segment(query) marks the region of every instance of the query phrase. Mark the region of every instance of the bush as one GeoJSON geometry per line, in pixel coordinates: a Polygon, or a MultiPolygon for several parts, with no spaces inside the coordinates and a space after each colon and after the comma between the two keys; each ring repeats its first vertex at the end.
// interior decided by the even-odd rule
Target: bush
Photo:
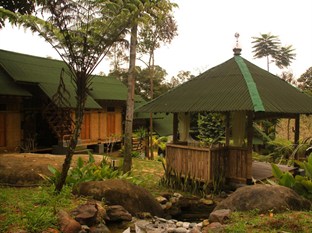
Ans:
{"type": "MultiPolygon", "coordinates": [[[[130,176],[130,173],[124,173],[120,170],[110,166],[109,159],[107,156],[104,156],[100,165],[96,164],[93,154],[89,152],[89,158],[86,164],[81,157],[78,158],[76,166],[70,169],[67,176],[65,184],[70,186],[74,186],[80,183],[84,182],[93,181],[97,181],[116,178],[119,179],[125,179],[133,183],[138,184],[139,182],[138,180],[130,176]]],[[[41,175],[44,179],[48,180],[51,184],[56,184],[56,182],[59,178],[61,174],[59,170],[49,165],[48,168],[53,175],[51,176],[47,176],[41,175]]]]}
{"type": "Polygon", "coordinates": [[[295,161],[300,167],[304,171],[304,175],[297,175],[293,176],[290,172],[284,172],[276,165],[272,163],[271,166],[272,166],[273,174],[276,179],[278,184],[284,186],[291,188],[301,195],[308,199],[312,200],[312,154],[308,157],[307,161],[302,162],[298,161],[295,161]]]}

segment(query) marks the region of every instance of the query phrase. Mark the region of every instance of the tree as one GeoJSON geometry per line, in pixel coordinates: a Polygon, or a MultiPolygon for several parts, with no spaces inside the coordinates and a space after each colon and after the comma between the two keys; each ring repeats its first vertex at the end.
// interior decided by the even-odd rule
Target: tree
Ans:
{"type": "Polygon", "coordinates": [[[290,45],[289,46],[281,47],[279,51],[278,52],[275,62],[276,66],[280,68],[281,69],[285,67],[288,67],[295,58],[296,54],[294,53],[295,49],[290,45]]]}
{"type": "MultiPolygon", "coordinates": [[[[31,0],[0,0],[0,7],[2,7],[12,12],[17,12],[21,14],[31,14],[35,9],[35,1],[31,0]]],[[[0,27],[1,29],[4,25],[4,20],[0,19],[0,27]]]]}
{"type": "Polygon", "coordinates": [[[306,70],[305,73],[303,73],[297,81],[299,84],[298,83],[299,88],[301,88],[303,90],[311,93],[312,91],[312,66],[306,70]]]}
{"type": "Polygon", "coordinates": [[[76,100],[74,126],[70,139],[62,169],[61,176],[56,185],[56,191],[60,192],[65,182],[74,152],[77,145],[82,123],[85,107],[88,92],[92,83],[92,73],[96,67],[104,57],[114,42],[120,38],[133,21],[134,17],[142,6],[141,2],[136,0],[120,1],[114,1],[104,0],[100,1],[94,0],[51,0],[46,3],[41,10],[47,13],[47,18],[43,19],[30,15],[23,15],[2,9],[0,9],[0,14],[3,20],[8,19],[12,23],[26,27],[37,33],[52,45],[66,64],[75,87],[75,95],[76,100]]]}
{"type": "Polygon", "coordinates": [[[135,66],[136,60],[137,26],[138,28],[137,22],[136,22],[131,29],[130,48],[130,60],[129,64],[128,83],[127,106],[126,112],[125,133],[125,140],[124,145],[125,143],[124,159],[123,168],[123,172],[126,173],[130,171],[132,166],[132,159],[131,155],[132,149],[132,143],[133,123],[134,103],[134,99],[135,77],[135,66]]]}
{"type": "Polygon", "coordinates": [[[290,84],[294,86],[298,85],[297,84],[296,78],[294,77],[293,73],[284,71],[280,76],[280,78],[284,80],[290,84]]]}
{"type": "Polygon", "coordinates": [[[252,40],[253,48],[254,58],[259,58],[266,57],[267,61],[267,69],[269,72],[269,65],[271,62],[275,62],[276,66],[280,68],[288,67],[295,58],[296,54],[295,55],[294,50],[291,45],[283,47],[281,47],[281,43],[279,37],[274,35],[271,35],[271,33],[266,33],[268,34],[260,34],[260,37],[252,37],[253,41],[252,40]]]}
{"type": "MultiPolygon", "coordinates": [[[[153,99],[154,97],[154,89],[155,67],[155,50],[161,46],[161,43],[171,43],[172,39],[177,35],[177,26],[173,16],[171,13],[172,9],[178,5],[176,5],[167,0],[157,1],[154,7],[149,10],[148,13],[150,16],[146,22],[142,24],[140,28],[139,35],[138,50],[140,53],[148,55],[148,59],[147,66],[149,71],[150,85],[150,98],[153,99]]],[[[150,115],[150,154],[151,152],[150,158],[153,159],[153,148],[152,143],[153,129],[153,125],[152,112],[150,115]]]]}
{"type": "MultiPolygon", "coordinates": [[[[137,67],[137,72],[136,87],[135,89],[137,94],[141,95],[145,100],[151,100],[151,91],[150,93],[151,88],[150,86],[151,84],[149,75],[151,70],[147,68],[143,69],[139,68],[141,67],[137,67]]],[[[153,97],[157,97],[162,94],[169,90],[168,86],[165,82],[165,76],[167,75],[166,71],[159,66],[156,65],[154,68],[153,90],[153,97]]]]}
{"type": "Polygon", "coordinates": [[[170,81],[169,85],[170,89],[175,87],[195,77],[196,76],[192,75],[190,71],[179,71],[179,72],[177,76],[178,77],[175,77],[173,76],[170,81]]]}

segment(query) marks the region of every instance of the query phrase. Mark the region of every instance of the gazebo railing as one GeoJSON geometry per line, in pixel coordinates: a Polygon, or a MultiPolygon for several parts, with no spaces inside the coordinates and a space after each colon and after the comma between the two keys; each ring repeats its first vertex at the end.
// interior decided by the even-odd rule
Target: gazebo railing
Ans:
{"type": "Polygon", "coordinates": [[[228,180],[236,182],[245,182],[247,177],[247,149],[234,147],[220,147],[209,149],[210,148],[195,147],[183,145],[171,144],[167,144],[166,151],[166,159],[167,167],[170,171],[174,171],[175,174],[182,176],[188,176],[188,177],[206,182],[212,182],[213,180],[214,174],[218,173],[218,175],[224,176],[228,180]]]}

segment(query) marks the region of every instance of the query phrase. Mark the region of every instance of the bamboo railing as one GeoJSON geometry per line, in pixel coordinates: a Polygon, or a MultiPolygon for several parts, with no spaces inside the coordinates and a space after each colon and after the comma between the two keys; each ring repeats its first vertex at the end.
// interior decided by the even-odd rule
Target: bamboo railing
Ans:
{"type": "Polygon", "coordinates": [[[194,147],[183,145],[171,144],[167,144],[166,151],[166,158],[167,168],[174,173],[180,176],[188,176],[189,178],[211,183],[213,180],[214,174],[225,176],[226,179],[236,182],[245,182],[247,178],[247,149],[231,147],[221,147],[209,149],[209,148],[194,147]]]}

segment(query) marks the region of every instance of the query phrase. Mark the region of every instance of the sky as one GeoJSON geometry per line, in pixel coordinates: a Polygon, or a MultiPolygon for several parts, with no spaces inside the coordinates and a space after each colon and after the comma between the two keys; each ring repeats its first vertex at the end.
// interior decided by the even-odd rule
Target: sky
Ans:
{"type": "MultiPolygon", "coordinates": [[[[311,0],[234,0],[173,0],[180,6],[174,10],[174,16],[178,26],[178,36],[174,38],[171,44],[167,44],[156,50],[155,57],[155,64],[160,66],[166,70],[168,74],[167,79],[177,75],[179,71],[190,71],[193,75],[197,75],[211,68],[224,62],[233,57],[233,49],[237,41],[234,36],[236,32],[240,34],[239,41],[242,51],[241,56],[262,68],[266,70],[266,58],[254,59],[252,52],[252,37],[260,37],[260,34],[269,33],[279,37],[282,46],[291,45],[295,48],[296,58],[288,69],[298,79],[312,64],[312,13],[311,15],[312,4],[311,0]]],[[[58,55],[50,45],[37,35],[23,29],[18,29],[7,24],[5,28],[0,31],[0,49],[12,51],[44,57],[49,56],[56,59],[60,59],[58,55]]],[[[107,73],[109,70],[108,62],[104,62],[99,65],[95,72],[99,73],[101,71],[107,73]]],[[[270,64],[270,72],[274,74],[279,74],[283,71],[274,66],[274,64],[270,64]]]]}

